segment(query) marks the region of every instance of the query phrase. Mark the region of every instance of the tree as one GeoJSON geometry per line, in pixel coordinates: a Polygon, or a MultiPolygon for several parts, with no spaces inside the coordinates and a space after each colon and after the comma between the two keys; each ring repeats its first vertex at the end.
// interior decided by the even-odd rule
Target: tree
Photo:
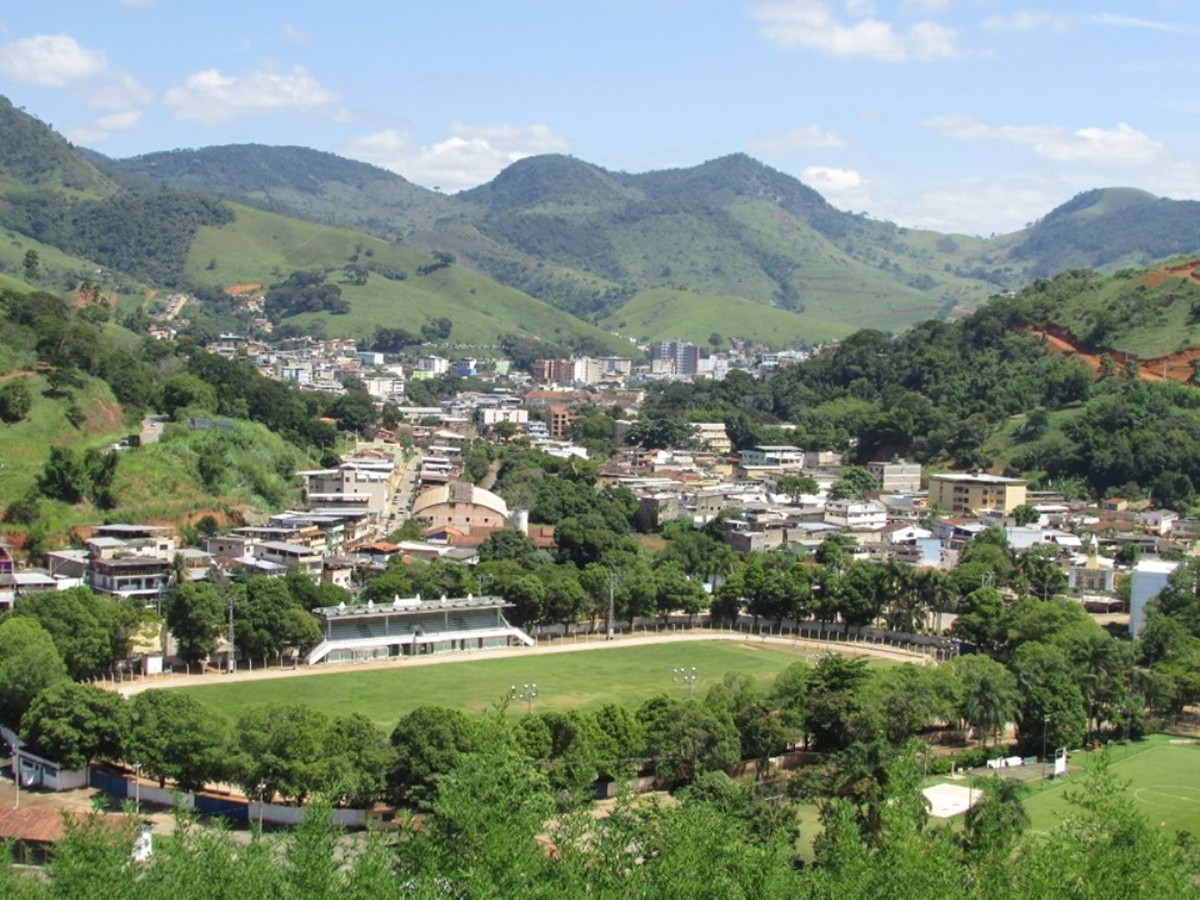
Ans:
{"type": "Polygon", "coordinates": [[[1019,698],[1016,679],[1003,665],[986,656],[978,655],[966,655],[955,658],[950,666],[962,685],[962,700],[958,711],[960,716],[973,726],[979,739],[981,748],[986,746],[987,740],[991,736],[997,743],[1006,724],[1014,719],[1018,710],[1019,698]]]}
{"type": "Polygon", "coordinates": [[[1040,512],[1032,505],[1027,503],[1018,505],[1013,509],[1011,514],[1017,526],[1026,526],[1034,523],[1038,521],[1040,517],[1040,512]]]}
{"type": "Polygon", "coordinates": [[[1006,624],[1006,614],[1003,595],[993,588],[982,587],[966,595],[960,603],[958,615],[951,629],[952,634],[975,645],[979,650],[992,655],[999,653],[1007,641],[1006,624]]]}
{"type": "Polygon", "coordinates": [[[118,601],[100,597],[84,586],[63,591],[44,591],[21,599],[14,608],[13,617],[35,619],[50,634],[61,657],[66,663],[68,674],[75,679],[91,677],[111,668],[117,659],[118,601]]]}
{"type": "Polygon", "coordinates": [[[325,714],[306,705],[272,703],[251,709],[239,717],[236,724],[238,746],[231,773],[234,781],[249,795],[257,793],[259,784],[265,785],[264,798],[269,799],[278,795],[301,802],[320,782],[320,777],[326,765],[324,756],[331,722],[325,714]]]}
{"type": "Polygon", "coordinates": [[[421,706],[402,717],[389,738],[397,756],[395,767],[390,774],[388,787],[397,799],[427,807],[432,803],[437,791],[438,778],[448,774],[469,754],[479,748],[478,727],[461,711],[433,706],[421,706]]]}
{"type": "Polygon", "coordinates": [[[334,718],[328,731],[325,750],[325,767],[321,774],[318,784],[322,792],[335,802],[344,802],[351,807],[367,807],[380,797],[387,785],[388,775],[395,763],[395,753],[386,735],[362,714],[352,713],[334,718]]]}
{"type": "Polygon", "coordinates": [[[369,429],[376,424],[378,416],[374,399],[363,390],[350,390],[338,397],[329,407],[327,414],[336,420],[338,428],[343,431],[351,431],[360,433],[369,429]]]}
{"type": "Polygon", "coordinates": [[[813,748],[822,751],[837,751],[849,745],[853,737],[852,725],[862,705],[861,690],[869,678],[864,658],[849,658],[838,654],[830,653],[821,656],[808,681],[807,705],[804,714],[805,731],[811,736],[813,748]]]}
{"type": "Polygon", "coordinates": [[[38,479],[38,488],[45,497],[73,504],[80,502],[91,486],[88,472],[81,455],[69,447],[51,447],[48,458],[38,479]]]}
{"type": "Polygon", "coordinates": [[[694,431],[691,425],[683,419],[666,417],[656,418],[641,418],[632,425],[626,435],[626,443],[647,448],[683,448],[691,445],[694,438],[694,431]]]}
{"type": "Polygon", "coordinates": [[[294,648],[303,651],[320,640],[320,631],[315,618],[294,601],[284,580],[253,576],[240,587],[240,595],[235,602],[234,615],[234,634],[236,647],[246,658],[267,660],[277,658],[284,650],[294,648]]]}
{"type": "Polygon", "coordinates": [[[829,499],[846,499],[864,496],[867,492],[879,490],[879,484],[875,477],[865,468],[857,466],[849,466],[842,470],[841,474],[831,487],[829,493],[829,499]]]}
{"type": "Polygon", "coordinates": [[[816,480],[811,476],[784,475],[779,478],[777,485],[779,491],[789,497],[793,504],[798,504],[804,495],[813,495],[818,493],[820,489],[816,480]]]}
{"type": "Polygon", "coordinates": [[[1079,686],[1079,680],[1064,650],[1051,645],[1030,640],[1014,650],[1011,668],[1016,677],[1020,698],[1017,727],[1019,750],[1024,755],[1040,755],[1044,744],[1051,748],[1080,746],[1085,738],[1087,715],[1084,698],[1079,686]]]}
{"type": "Polygon", "coordinates": [[[42,753],[69,769],[80,769],[96,759],[118,760],[122,754],[122,738],[126,731],[127,713],[125,702],[118,694],[90,685],[57,680],[37,695],[21,719],[21,737],[36,752],[42,753]]]}
{"type": "Polygon", "coordinates": [[[190,665],[202,662],[214,653],[226,619],[227,604],[210,581],[198,582],[184,580],[175,586],[167,601],[165,611],[167,624],[175,641],[177,655],[190,665]]]}
{"type": "Polygon", "coordinates": [[[163,386],[162,408],[165,413],[173,417],[181,411],[191,411],[212,413],[218,409],[217,394],[214,386],[194,375],[186,372],[171,376],[163,386]]]}
{"type": "Polygon", "coordinates": [[[512,528],[503,528],[492,531],[479,547],[479,562],[499,560],[512,560],[527,568],[532,566],[538,551],[536,544],[522,531],[512,528]]]}
{"type": "Polygon", "coordinates": [[[171,690],[148,690],[135,695],[129,701],[129,731],[125,746],[125,760],[138,763],[146,774],[158,780],[161,788],[171,778],[182,791],[194,791],[221,780],[228,774],[232,743],[227,720],[191,695],[171,690]]]}
{"type": "Polygon", "coordinates": [[[24,379],[13,379],[0,386],[0,419],[9,424],[19,422],[27,416],[32,407],[32,394],[24,379]]]}
{"type": "Polygon", "coordinates": [[[665,620],[672,612],[682,612],[689,616],[689,622],[707,605],[707,597],[701,584],[687,577],[682,568],[667,563],[657,568],[654,573],[655,603],[658,614],[665,620]]]}
{"type": "Polygon", "coordinates": [[[19,725],[22,716],[37,695],[53,684],[68,679],[66,667],[50,633],[34,618],[14,618],[0,622],[0,721],[15,729],[19,725]]]}
{"type": "Polygon", "coordinates": [[[967,811],[962,839],[963,846],[969,855],[976,858],[983,858],[998,864],[1007,865],[1013,849],[1030,824],[1030,818],[1022,801],[1022,782],[997,776],[991,778],[987,787],[982,790],[982,800],[967,811]]]}
{"type": "Polygon", "coordinates": [[[647,701],[639,708],[637,716],[645,729],[647,753],[655,760],[655,771],[661,781],[670,786],[691,782],[699,773],[729,768],[740,759],[740,738],[731,716],[726,710],[712,710],[694,700],[674,701],[663,696],[647,701]]]}
{"type": "Polygon", "coordinates": [[[40,272],[40,257],[38,253],[35,249],[30,249],[25,252],[23,259],[23,269],[25,280],[33,280],[37,278],[40,272]]]}

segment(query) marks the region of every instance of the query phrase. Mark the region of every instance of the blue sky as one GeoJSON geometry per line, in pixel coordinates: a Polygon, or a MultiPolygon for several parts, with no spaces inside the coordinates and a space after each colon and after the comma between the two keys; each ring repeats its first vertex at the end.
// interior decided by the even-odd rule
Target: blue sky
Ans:
{"type": "Polygon", "coordinates": [[[1189,0],[1030,2],[991,0],[465,0],[423,3],[367,0],[280,3],[164,0],[37,0],[0,9],[0,92],[76,143],[118,158],[159,150],[247,142],[307,146],[384,166],[421,185],[451,192],[485,182],[519,157],[563,152],[612,170],[634,172],[688,166],[740,150],[802,180],[838,207],[909,226],[986,235],[1016,230],[1084,189],[1128,185],[1176,199],[1200,199],[1200,5],[1189,0]]]}

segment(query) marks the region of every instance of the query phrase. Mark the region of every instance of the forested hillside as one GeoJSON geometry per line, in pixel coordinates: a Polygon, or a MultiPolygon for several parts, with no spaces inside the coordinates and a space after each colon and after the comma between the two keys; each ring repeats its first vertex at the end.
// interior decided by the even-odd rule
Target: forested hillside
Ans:
{"type": "MultiPolygon", "coordinates": [[[[789,442],[803,447],[844,449],[861,462],[901,454],[931,465],[996,471],[1025,476],[1036,486],[1054,486],[1072,495],[1150,497],[1160,505],[1186,510],[1195,502],[1195,473],[1200,470],[1200,390],[1191,384],[1142,377],[1135,359],[1118,363],[1111,355],[1099,372],[1072,354],[1054,352],[1037,329],[1072,316],[1103,316],[1104,308],[1081,312],[1098,296],[1137,298],[1149,315],[1169,313],[1168,296],[1186,310],[1195,286],[1135,272],[1105,277],[1083,271],[1037,282],[1013,297],[1000,298],[958,323],[926,322],[893,339],[876,330],[861,331],[765,383],[736,373],[721,383],[653,387],[645,415],[660,420],[724,421],[737,446],[789,442]],[[785,433],[771,430],[784,425],[795,428],[785,433]]],[[[1125,317],[1109,334],[1136,327],[1136,317],[1125,317]]],[[[1167,322],[1166,328],[1178,342],[1182,332],[1167,322]]]]}
{"type": "Polygon", "coordinates": [[[292,473],[337,444],[337,431],[319,418],[340,415],[334,398],[300,392],[259,375],[252,365],[213,358],[193,347],[140,338],[111,322],[111,310],[101,301],[75,309],[56,296],[0,291],[0,458],[0,497],[5,531],[30,553],[64,539],[70,528],[114,516],[183,523],[205,510],[227,520],[279,508],[293,499],[292,473]],[[128,436],[138,434],[140,417],[147,413],[163,413],[173,418],[160,443],[142,448],[128,436]],[[202,431],[187,426],[189,417],[226,417],[226,426],[202,431]],[[122,441],[123,449],[110,452],[110,445],[122,441]]]}

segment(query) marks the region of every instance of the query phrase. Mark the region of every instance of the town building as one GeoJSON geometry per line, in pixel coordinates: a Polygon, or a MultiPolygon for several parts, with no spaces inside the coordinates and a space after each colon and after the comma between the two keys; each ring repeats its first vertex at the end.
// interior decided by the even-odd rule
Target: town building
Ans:
{"type": "Polygon", "coordinates": [[[880,490],[887,493],[912,494],[920,491],[922,470],[920,463],[911,463],[901,459],[889,461],[876,461],[868,462],[866,468],[880,485],[880,490]]]}
{"type": "Polygon", "coordinates": [[[940,473],[929,476],[928,503],[930,507],[952,516],[976,515],[988,512],[1001,512],[1006,514],[1026,502],[1026,480],[1004,477],[981,473],[940,473]]]}
{"type": "Polygon", "coordinates": [[[1168,586],[1171,575],[1181,566],[1179,562],[1157,559],[1142,558],[1134,567],[1131,574],[1129,632],[1132,638],[1137,638],[1145,624],[1145,609],[1147,604],[1156,597],[1168,586]]]}

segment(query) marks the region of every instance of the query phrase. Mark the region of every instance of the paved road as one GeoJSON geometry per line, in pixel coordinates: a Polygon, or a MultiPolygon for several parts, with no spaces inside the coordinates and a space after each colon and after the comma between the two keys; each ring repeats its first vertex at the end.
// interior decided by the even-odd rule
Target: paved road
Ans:
{"type": "Polygon", "coordinates": [[[734,641],[772,645],[776,648],[790,650],[801,656],[832,652],[889,659],[899,662],[929,662],[929,656],[899,648],[794,639],[789,637],[766,637],[699,630],[685,633],[620,636],[610,642],[599,635],[541,643],[533,647],[515,647],[366,661],[355,663],[331,663],[285,669],[270,667],[263,669],[189,676],[178,674],[146,677],[132,682],[102,683],[103,687],[115,690],[126,697],[151,689],[164,689],[217,683],[317,676],[342,672],[456,663],[533,654],[549,654],[595,650],[623,646],[705,640],[734,641]]]}

